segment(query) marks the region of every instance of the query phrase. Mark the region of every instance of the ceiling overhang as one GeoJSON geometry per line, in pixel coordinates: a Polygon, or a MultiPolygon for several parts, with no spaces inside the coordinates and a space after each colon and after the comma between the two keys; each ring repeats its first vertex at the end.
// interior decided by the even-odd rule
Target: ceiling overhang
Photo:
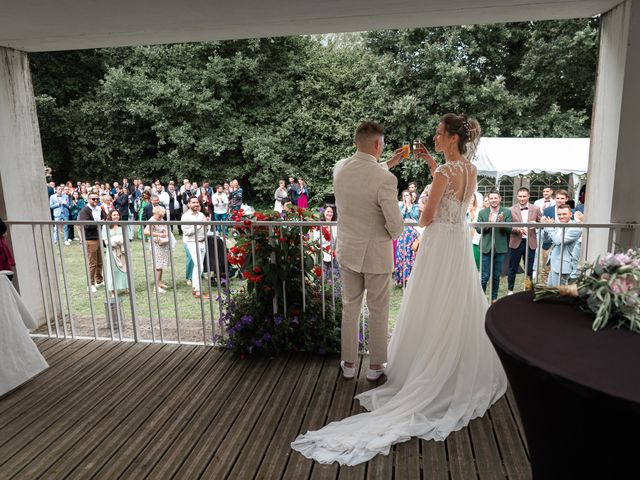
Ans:
{"type": "Polygon", "coordinates": [[[495,23],[587,17],[606,12],[622,1],[619,0],[344,0],[107,0],[3,0],[0,9],[0,46],[31,52],[218,40],[402,28],[495,23]]]}

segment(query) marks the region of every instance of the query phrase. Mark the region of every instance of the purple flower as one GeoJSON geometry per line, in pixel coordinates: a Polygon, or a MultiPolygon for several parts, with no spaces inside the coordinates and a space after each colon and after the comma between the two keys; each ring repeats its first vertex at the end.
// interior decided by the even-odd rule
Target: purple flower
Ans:
{"type": "Polygon", "coordinates": [[[255,346],[259,348],[263,345],[261,340],[256,340],[255,342],[255,346]]]}
{"type": "Polygon", "coordinates": [[[271,338],[271,337],[270,333],[266,332],[265,332],[262,338],[265,342],[268,342],[271,338]]]}
{"type": "Polygon", "coordinates": [[[227,348],[232,349],[233,349],[235,344],[234,343],[233,341],[229,340],[227,343],[227,348]]]}
{"type": "Polygon", "coordinates": [[[214,334],[212,338],[212,341],[214,344],[217,343],[219,336],[218,334],[214,334]]]}
{"type": "Polygon", "coordinates": [[[252,323],[254,319],[253,318],[251,315],[245,315],[241,317],[240,322],[244,325],[248,325],[252,323]]]}
{"type": "Polygon", "coordinates": [[[292,320],[292,323],[297,325],[298,323],[299,325],[299,318],[298,316],[294,316],[292,320]]]}
{"type": "Polygon", "coordinates": [[[276,316],[274,319],[274,324],[277,326],[279,326],[283,320],[283,317],[281,316],[276,316]]]}

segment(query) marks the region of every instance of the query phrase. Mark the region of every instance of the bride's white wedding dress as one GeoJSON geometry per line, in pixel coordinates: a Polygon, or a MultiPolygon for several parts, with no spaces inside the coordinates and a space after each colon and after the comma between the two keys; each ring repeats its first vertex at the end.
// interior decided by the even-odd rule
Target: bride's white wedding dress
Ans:
{"type": "Polygon", "coordinates": [[[450,433],[466,426],[472,419],[481,415],[506,392],[507,380],[501,364],[484,330],[484,321],[488,303],[481,287],[473,256],[471,237],[465,219],[466,210],[476,185],[475,167],[467,161],[445,163],[436,170],[447,177],[447,186],[433,222],[425,229],[399,313],[397,323],[390,342],[386,384],[356,396],[369,412],[353,416],[299,436],[292,444],[292,448],[321,463],[339,462],[344,465],[355,465],[369,460],[377,454],[388,454],[392,444],[407,441],[413,436],[425,439],[444,440],[450,433]]]}

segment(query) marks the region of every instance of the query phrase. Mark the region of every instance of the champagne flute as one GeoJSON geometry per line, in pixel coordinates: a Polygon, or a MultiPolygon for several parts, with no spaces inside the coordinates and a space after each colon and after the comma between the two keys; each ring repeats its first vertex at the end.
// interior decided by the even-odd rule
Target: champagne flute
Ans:
{"type": "Polygon", "coordinates": [[[414,159],[417,159],[416,154],[415,156],[416,151],[420,151],[422,144],[420,139],[415,139],[413,142],[413,147],[414,159]]]}
{"type": "Polygon", "coordinates": [[[404,159],[408,159],[409,158],[410,148],[410,143],[408,142],[403,142],[402,146],[403,152],[403,157],[404,159]]]}

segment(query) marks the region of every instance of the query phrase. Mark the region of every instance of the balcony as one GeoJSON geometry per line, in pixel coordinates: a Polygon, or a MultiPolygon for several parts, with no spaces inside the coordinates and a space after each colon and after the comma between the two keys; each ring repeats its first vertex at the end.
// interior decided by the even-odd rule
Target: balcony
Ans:
{"type": "Polygon", "coordinates": [[[296,354],[274,359],[250,358],[243,360],[223,350],[207,346],[40,338],[35,340],[51,368],[0,399],[0,478],[259,478],[263,479],[344,478],[531,479],[527,451],[516,407],[510,392],[493,406],[488,414],[441,442],[416,440],[396,445],[389,456],[379,456],[368,463],[353,467],[316,464],[290,449],[289,443],[300,433],[362,411],[352,396],[374,386],[364,378],[368,359],[362,355],[356,382],[343,379],[339,373],[338,359],[296,354]]]}

